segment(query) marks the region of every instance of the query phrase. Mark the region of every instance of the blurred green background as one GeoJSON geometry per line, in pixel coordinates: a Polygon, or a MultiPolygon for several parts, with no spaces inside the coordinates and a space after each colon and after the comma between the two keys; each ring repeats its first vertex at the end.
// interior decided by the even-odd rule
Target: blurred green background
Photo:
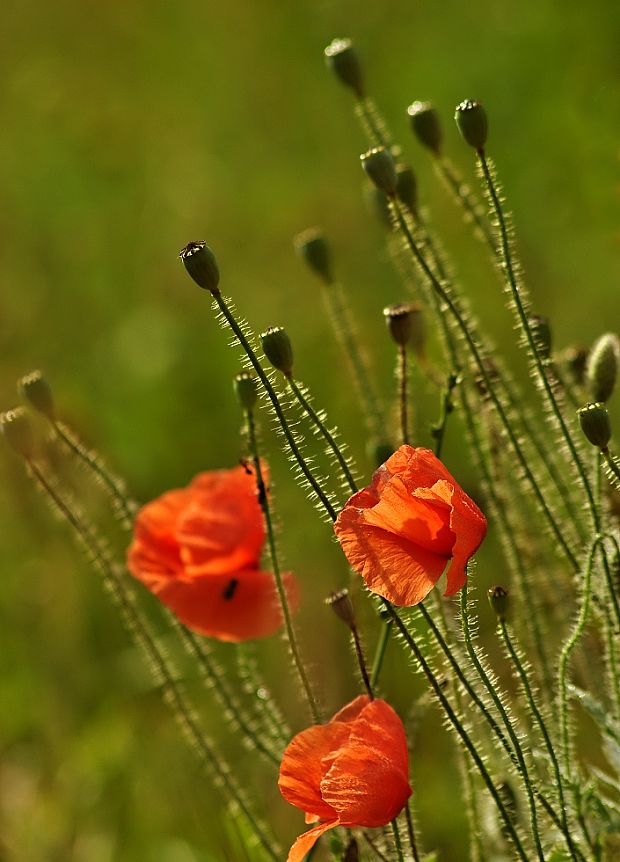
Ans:
{"type": "MultiPolygon", "coordinates": [[[[448,155],[471,177],[472,155],[461,145],[451,119],[455,104],[467,96],[484,101],[491,119],[490,153],[496,160],[518,230],[519,248],[537,311],[552,316],[557,345],[588,342],[617,323],[619,283],[620,7],[616,1],[524,0],[335,2],[116,0],[95,4],[66,0],[6,0],[0,7],[0,407],[13,407],[17,377],[35,367],[45,368],[63,415],[125,478],[141,501],[189,480],[197,470],[235,464],[239,456],[239,417],[230,386],[239,359],[214,321],[208,297],[189,282],[176,255],[187,240],[206,238],[219,256],[223,287],[256,330],[285,323],[295,345],[299,374],[344,433],[366,474],[369,470],[357,407],[324,315],[318,286],[295,257],[291,239],[302,228],[321,223],[332,238],[339,276],[347,287],[386,398],[393,392],[392,351],[383,331],[380,308],[404,297],[385,250],[384,235],[364,209],[358,155],[365,146],[349,97],[323,66],[322,49],[335,36],[352,35],[365,62],[370,90],[419,175],[421,192],[477,311],[499,343],[513,342],[512,323],[483,250],[469,237],[407,127],[405,108],[413,99],[432,99],[445,117],[448,155]]],[[[17,458],[7,449],[0,458],[2,573],[0,596],[0,858],[15,862],[46,860],[172,862],[233,858],[217,795],[184,745],[102,590],[68,537],[32,489],[17,458]]],[[[330,713],[355,693],[345,635],[323,609],[321,600],[344,573],[344,562],[270,441],[285,560],[303,582],[302,637],[330,713]]],[[[442,767],[447,749],[439,718],[431,713],[415,739],[413,772],[426,845],[443,847],[446,859],[461,859],[460,822],[451,820],[457,776],[442,767]]],[[[288,809],[249,753],[240,754],[233,741],[229,751],[242,782],[256,777],[286,841],[301,830],[301,814],[288,809]]],[[[304,722],[272,645],[266,646],[270,683],[290,705],[293,730],[304,722]]],[[[446,461],[476,490],[456,421],[447,436],[446,461]]],[[[418,412],[418,441],[428,443],[427,424],[435,419],[435,401],[416,377],[423,405],[418,412]]],[[[410,677],[392,678],[391,700],[404,711],[410,677]]],[[[483,581],[496,578],[492,536],[479,567],[483,581]]],[[[223,722],[208,698],[203,713],[215,735],[223,722]]]]}

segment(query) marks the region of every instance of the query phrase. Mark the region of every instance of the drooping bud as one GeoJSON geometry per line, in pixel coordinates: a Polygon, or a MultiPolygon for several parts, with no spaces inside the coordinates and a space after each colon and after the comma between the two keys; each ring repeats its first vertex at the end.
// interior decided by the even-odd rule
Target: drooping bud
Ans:
{"type": "Polygon", "coordinates": [[[249,372],[243,372],[235,376],[233,384],[236,395],[240,405],[243,410],[250,412],[254,409],[258,394],[258,387],[256,379],[249,372]]]}
{"type": "Polygon", "coordinates": [[[343,84],[353,90],[359,99],[364,98],[364,86],[362,69],[359,57],[351,39],[347,38],[336,38],[324,49],[324,55],[328,66],[343,84]]]}
{"type": "Polygon", "coordinates": [[[489,602],[499,621],[504,622],[508,614],[510,601],[509,600],[509,592],[502,586],[498,585],[490,588],[487,593],[489,602]]]}
{"type": "Polygon", "coordinates": [[[425,324],[421,306],[416,303],[401,303],[386,307],[383,311],[387,327],[394,341],[401,346],[407,345],[417,356],[423,356],[425,344],[425,324]]]}
{"type": "Polygon", "coordinates": [[[547,360],[550,358],[552,350],[552,334],[549,319],[543,315],[534,314],[529,317],[528,321],[534,340],[537,350],[542,359],[547,360]]]}
{"type": "Polygon", "coordinates": [[[400,163],[396,168],[397,178],[396,192],[399,199],[414,215],[417,209],[418,195],[417,179],[411,167],[400,163]]]}
{"type": "Polygon", "coordinates": [[[293,351],[291,342],[287,333],[282,327],[271,327],[264,332],[260,334],[261,345],[266,357],[273,366],[280,371],[287,377],[291,377],[293,366],[293,351]]]}
{"type": "Polygon", "coordinates": [[[333,592],[324,602],[331,607],[337,617],[350,627],[354,627],[356,623],[354,609],[347,589],[343,589],[337,592],[333,592]]]}
{"type": "Polygon", "coordinates": [[[35,441],[31,423],[26,410],[22,406],[0,414],[0,427],[9,445],[19,454],[28,460],[33,459],[35,452],[35,441]]]}
{"type": "Polygon", "coordinates": [[[578,410],[577,413],[582,430],[585,436],[590,443],[603,451],[606,451],[612,435],[611,426],[608,411],[603,403],[590,403],[578,410]]]}
{"type": "Polygon", "coordinates": [[[408,107],[407,112],[409,116],[412,130],[420,143],[426,148],[430,150],[437,156],[441,155],[442,133],[438,112],[430,102],[416,101],[408,107]]]}
{"type": "Polygon", "coordinates": [[[333,281],[331,265],[331,256],[328,242],[322,231],[317,228],[310,228],[298,234],[294,239],[294,246],[299,256],[305,261],[309,268],[328,285],[333,281]]]}
{"type": "Polygon", "coordinates": [[[465,100],[457,106],[455,114],[455,121],[462,136],[466,143],[478,151],[482,151],[487,141],[488,127],[488,123],[485,110],[481,104],[474,100],[465,100]]]}
{"type": "Polygon", "coordinates": [[[360,156],[362,166],[367,175],[377,188],[384,192],[388,197],[392,197],[396,194],[397,186],[397,175],[395,163],[393,158],[389,151],[384,147],[373,148],[360,156]]]}
{"type": "Polygon", "coordinates": [[[218,287],[220,278],[217,262],[214,254],[210,247],[203,241],[191,242],[180,251],[180,256],[190,277],[202,288],[209,291],[214,295],[218,295],[220,292],[218,287]]]}
{"type": "Polygon", "coordinates": [[[45,416],[51,421],[54,421],[55,417],[54,403],[51,388],[40,370],[35,370],[24,376],[18,382],[18,390],[29,404],[36,410],[45,416]]]}
{"type": "Polygon", "coordinates": [[[607,402],[612,394],[615,386],[620,355],[620,343],[617,335],[613,333],[606,333],[595,342],[588,356],[586,371],[586,377],[589,390],[594,402],[607,402]]]}

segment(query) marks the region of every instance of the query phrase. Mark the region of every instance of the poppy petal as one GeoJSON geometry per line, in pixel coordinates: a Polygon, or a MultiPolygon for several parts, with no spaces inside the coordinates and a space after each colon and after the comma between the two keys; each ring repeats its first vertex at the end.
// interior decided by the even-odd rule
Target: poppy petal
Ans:
{"type": "MultiPolygon", "coordinates": [[[[190,578],[178,578],[161,584],[154,591],[160,600],[177,616],[180,621],[199,634],[225,641],[235,642],[268,636],[280,628],[282,620],[273,574],[256,570],[243,570],[238,572],[215,575],[203,575],[190,578]]],[[[291,609],[296,608],[298,601],[297,584],[291,573],[283,575],[291,609]]]]}
{"type": "Polygon", "coordinates": [[[292,846],[287,857],[287,862],[302,862],[305,857],[315,844],[318,839],[327,831],[339,825],[337,819],[332,821],[321,823],[298,837],[292,846]]]}
{"type": "Polygon", "coordinates": [[[467,564],[469,560],[477,551],[486,535],[487,529],[487,520],[476,505],[459,487],[453,497],[453,507],[451,517],[451,527],[456,537],[456,541],[453,550],[453,558],[447,572],[446,596],[450,596],[462,589],[467,577],[467,564]]]}
{"type": "Polygon", "coordinates": [[[408,754],[406,737],[401,720],[392,708],[384,700],[375,700],[368,704],[352,724],[349,738],[342,747],[330,770],[321,783],[322,798],[338,813],[341,825],[374,827],[384,825],[394,819],[402,809],[411,793],[408,777],[408,754]]]}
{"type": "Polygon", "coordinates": [[[136,517],[134,527],[134,539],[128,551],[128,566],[133,575],[148,585],[177,574],[181,567],[181,563],[178,545],[175,536],[176,523],[183,509],[191,498],[191,493],[186,489],[177,489],[165,493],[155,500],[142,507],[136,517]]]}

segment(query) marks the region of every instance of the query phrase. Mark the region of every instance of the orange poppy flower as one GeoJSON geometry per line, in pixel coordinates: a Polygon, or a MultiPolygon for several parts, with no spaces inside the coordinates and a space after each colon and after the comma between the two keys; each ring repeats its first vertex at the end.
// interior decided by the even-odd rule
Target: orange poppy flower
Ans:
{"type": "Polygon", "coordinates": [[[376,471],[369,486],[351,497],[339,514],[334,526],[338,539],[351,567],[362,575],[369,589],[399,606],[412,606],[422,602],[440,578],[449,562],[445,595],[450,596],[462,588],[466,579],[466,565],[484,539],[488,527],[484,515],[430,450],[403,445],[376,471]]]}
{"type": "Polygon", "coordinates": [[[411,793],[408,777],[408,755],[406,735],[401,720],[388,703],[382,700],[371,700],[365,695],[357,698],[334,715],[327,724],[312,726],[296,735],[284,751],[279,774],[279,789],[286,800],[306,813],[306,823],[320,822],[296,840],[288,854],[288,862],[300,862],[323,833],[336,826],[355,827],[377,827],[385,825],[395,818],[404,807],[411,793]]]}
{"type": "MultiPolygon", "coordinates": [[[[143,507],[136,517],[133,540],[128,553],[128,569],[175,614],[181,622],[200,634],[226,641],[239,641],[271,635],[280,627],[282,621],[273,575],[259,570],[259,563],[265,535],[262,512],[257,499],[254,473],[240,466],[229,470],[213,471],[198,474],[187,488],[170,491],[143,507]]],[[[291,604],[296,604],[296,585],[291,574],[284,577],[291,604]]]]}

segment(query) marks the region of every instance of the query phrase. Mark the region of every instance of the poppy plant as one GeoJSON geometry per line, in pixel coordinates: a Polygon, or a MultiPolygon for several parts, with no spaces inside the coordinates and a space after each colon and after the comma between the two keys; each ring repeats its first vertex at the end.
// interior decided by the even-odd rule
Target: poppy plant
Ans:
{"type": "MultiPolygon", "coordinates": [[[[280,627],[282,621],[273,575],[258,569],[265,535],[262,512],[258,502],[254,473],[248,468],[239,466],[233,469],[205,472],[197,475],[187,488],[172,490],[146,505],[137,514],[134,529],[134,539],[128,551],[128,569],[176,615],[179,620],[198,633],[225,641],[241,641],[270,635],[280,627]]],[[[296,603],[296,586],[291,574],[284,576],[289,598],[296,603]]]]}
{"type": "Polygon", "coordinates": [[[466,565],[484,539],[488,524],[481,511],[457,483],[442,463],[430,450],[403,445],[376,471],[369,486],[351,497],[339,514],[334,526],[337,537],[351,567],[361,575],[369,589],[399,606],[413,606],[423,601],[442,575],[448,563],[445,593],[448,597],[462,588],[466,579],[466,565]]]}
{"type": "Polygon", "coordinates": [[[320,822],[295,841],[288,855],[288,862],[300,862],[323,833],[336,826],[373,828],[386,825],[400,813],[411,794],[408,776],[408,755],[406,735],[401,720],[387,702],[364,695],[358,697],[335,714],[327,724],[311,726],[294,737],[284,752],[279,775],[279,789],[285,799],[306,813],[306,823],[320,822]]]}

